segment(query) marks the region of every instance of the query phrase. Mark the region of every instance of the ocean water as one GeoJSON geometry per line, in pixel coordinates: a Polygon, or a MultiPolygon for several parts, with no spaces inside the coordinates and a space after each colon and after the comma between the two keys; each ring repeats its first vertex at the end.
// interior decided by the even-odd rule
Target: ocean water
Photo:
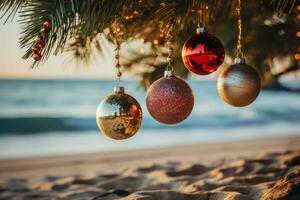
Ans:
{"type": "MultiPolygon", "coordinates": [[[[144,116],[142,127],[136,135],[126,141],[113,141],[103,136],[98,130],[95,120],[95,114],[97,106],[104,97],[112,92],[114,85],[114,81],[56,80],[0,80],[0,158],[12,158],[97,152],[146,148],[154,148],[178,145],[184,145],[196,143],[202,143],[248,139],[279,137],[294,135],[300,135],[300,93],[264,91],[261,92],[256,102],[249,106],[242,108],[234,108],[221,101],[217,94],[216,87],[216,81],[189,81],[195,96],[195,104],[194,109],[190,117],[180,124],[171,126],[162,125],[151,118],[145,106],[145,93],[138,85],[137,81],[124,81],[126,92],[135,97],[141,104],[144,116]]],[[[292,87],[300,87],[300,82],[286,82],[292,87]]]]}

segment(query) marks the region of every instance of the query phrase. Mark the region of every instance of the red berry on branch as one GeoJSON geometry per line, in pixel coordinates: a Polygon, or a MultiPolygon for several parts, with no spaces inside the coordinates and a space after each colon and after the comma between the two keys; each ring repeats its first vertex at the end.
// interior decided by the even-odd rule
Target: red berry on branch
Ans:
{"type": "Polygon", "coordinates": [[[38,53],[42,50],[36,45],[34,45],[32,48],[33,53],[38,53]]]}
{"type": "Polygon", "coordinates": [[[39,61],[41,58],[42,57],[40,53],[35,53],[33,56],[33,57],[35,61],[39,61]]]}
{"type": "Polygon", "coordinates": [[[51,27],[51,22],[48,20],[46,20],[43,24],[43,28],[48,29],[52,28],[51,27]]]}
{"type": "Polygon", "coordinates": [[[44,28],[41,28],[40,33],[42,33],[42,34],[46,32],[47,31],[46,28],[42,27],[44,28]]]}
{"type": "Polygon", "coordinates": [[[41,37],[39,36],[38,35],[35,39],[36,44],[42,43],[43,41],[41,37]]]}
{"type": "Polygon", "coordinates": [[[39,42],[41,43],[37,44],[37,47],[40,49],[44,49],[45,47],[45,43],[43,42],[39,42]]]}

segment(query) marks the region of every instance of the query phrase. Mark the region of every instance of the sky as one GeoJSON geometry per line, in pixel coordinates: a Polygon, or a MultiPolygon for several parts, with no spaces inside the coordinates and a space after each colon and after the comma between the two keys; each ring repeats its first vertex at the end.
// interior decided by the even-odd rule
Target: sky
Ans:
{"type": "MultiPolygon", "coordinates": [[[[103,57],[99,57],[98,62],[89,64],[88,66],[77,66],[67,61],[67,56],[63,54],[56,56],[52,56],[44,63],[33,69],[29,69],[33,62],[33,58],[24,60],[22,57],[27,49],[20,48],[18,42],[21,31],[21,27],[17,17],[12,21],[8,21],[5,25],[3,18],[0,22],[0,79],[114,79],[116,71],[114,67],[114,48],[111,44],[111,49],[105,48],[106,52],[103,53],[103,57]]],[[[143,44],[138,41],[134,43],[122,45],[123,52],[122,54],[132,47],[137,48],[141,48],[143,44]]],[[[134,79],[138,78],[132,73],[123,71],[122,79],[134,79]]],[[[207,79],[216,78],[217,74],[215,73],[211,76],[207,76],[201,79],[207,79]]],[[[194,79],[196,77],[191,74],[190,78],[194,79]]],[[[110,44],[105,44],[106,46],[110,44]]]]}
{"type": "MultiPolygon", "coordinates": [[[[97,63],[93,63],[87,66],[75,66],[71,62],[67,62],[67,55],[52,56],[44,63],[33,69],[29,69],[34,59],[29,59],[25,60],[21,58],[25,54],[25,49],[21,49],[18,42],[20,31],[21,33],[21,28],[19,24],[15,18],[13,22],[9,21],[3,26],[4,22],[3,18],[0,22],[0,79],[71,79],[113,79],[115,71],[113,61],[114,56],[107,56],[104,58],[99,58],[99,61],[97,63]]],[[[126,79],[126,73],[125,76],[126,79]]]]}

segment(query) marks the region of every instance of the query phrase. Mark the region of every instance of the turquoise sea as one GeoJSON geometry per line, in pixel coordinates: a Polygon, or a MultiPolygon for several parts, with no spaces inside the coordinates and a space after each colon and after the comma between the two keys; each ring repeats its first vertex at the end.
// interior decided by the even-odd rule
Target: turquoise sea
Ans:
{"type": "MultiPolygon", "coordinates": [[[[124,141],[115,141],[107,139],[98,131],[95,120],[95,112],[98,104],[104,97],[112,92],[114,85],[114,81],[64,80],[0,80],[0,158],[11,158],[83,153],[146,148],[153,148],[196,143],[207,143],[211,142],[261,138],[265,140],[271,137],[280,137],[292,135],[300,135],[300,93],[262,91],[256,102],[249,106],[242,108],[234,108],[221,101],[217,94],[216,87],[216,81],[189,81],[195,96],[195,106],[192,114],[186,121],[174,126],[161,125],[150,117],[145,106],[145,93],[138,85],[138,81],[125,81],[124,84],[127,92],[136,98],[142,106],[144,117],[141,130],[131,139],[124,141]]],[[[300,82],[287,82],[290,86],[300,88],[300,82]]]]}

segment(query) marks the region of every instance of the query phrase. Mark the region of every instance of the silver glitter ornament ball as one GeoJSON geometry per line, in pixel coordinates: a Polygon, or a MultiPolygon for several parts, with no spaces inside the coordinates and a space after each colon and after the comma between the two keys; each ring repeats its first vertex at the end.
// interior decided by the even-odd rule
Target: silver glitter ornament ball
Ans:
{"type": "Polygon", "coordinates": [[[259,74],[257,73],[255,69],[245,63],[245,58],[237,58],[234,65],[232,65],[223,71],[219,76],[217,85],[218,91],[219,96],[227,103],[233,106],[240,107],[246,106],[252,103],[256,99],[260,92],[261,88],[261,82],[259,74]]]}

